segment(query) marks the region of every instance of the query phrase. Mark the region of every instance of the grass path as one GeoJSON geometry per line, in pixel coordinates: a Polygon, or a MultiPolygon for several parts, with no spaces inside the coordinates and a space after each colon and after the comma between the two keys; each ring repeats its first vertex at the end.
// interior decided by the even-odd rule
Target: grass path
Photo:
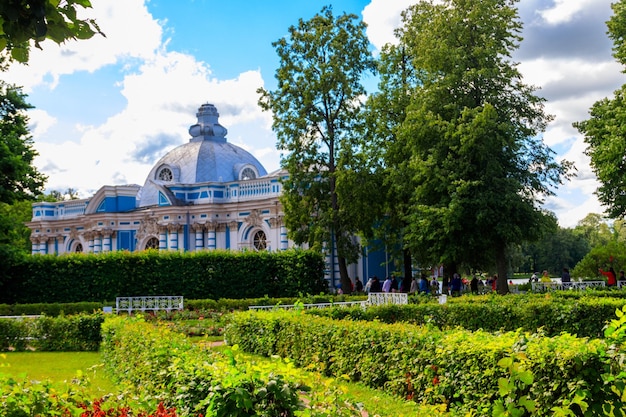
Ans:
{"type": "Polygon", "coordinates": [[[116,388],[101,366],[102,362],[101,354],[97,352],[5,352],[0,359],[0,374],[8,375],[15,378],[26,377],[31,380],[62,382],[68,382],[77,376],[77,372],[81,372],[91,381],[90,390],[95,397],[108,393],[116,392],[116,388]]]}
{"type": "MultiPolygon", "coordinates": [[[[96,398],[108,393],[113,393],[118,390],[103,370],[101,353],[95,352],[7,352],[0,355],[0,375],[8,375],[16,378],[21,377],[39,381],[48,380],[60,383],[70,381],[77,376],[77,371],[82,372],[90,381],[89,391],[96,398]]],[[[442,415],[431,410],[421,408],[414,404],[402,400],[380,391],[357,384],[345,383],[351,395],[362,403],[366,411],[362,411],[362,417],[412,417],[442,415]]],[[[229,349],[222,341],[209,341],[206,345],[212,348],[221,349],[229,349]]],[[[269,359],[252,355],[248,355],[256,361],[265,361],[269,359]]]]}

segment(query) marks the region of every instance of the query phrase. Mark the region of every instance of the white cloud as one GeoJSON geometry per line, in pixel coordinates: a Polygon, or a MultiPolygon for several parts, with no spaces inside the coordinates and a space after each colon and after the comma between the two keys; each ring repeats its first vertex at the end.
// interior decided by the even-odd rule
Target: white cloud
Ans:
{"type": "Polygon", "coordinates": [[[93,8],[87,10],[84,14],[95,19],[106,37],[97,35],[86,41],[68,41],[60,46],[49,40],[42,42],[42,50],[32,47],[28,65],[13,64],[6,74],[6,81],[22,86],[25,92],[30,92],[35,85],[44,84],[53,90],[57,85],[61,76],[81,71],[92,72],[106,65],[118,64],[124,58],[148,59],[162,43],[162,29],[158,22],[149,14],[143,0],[126,0],[122,3],[99,0],[92,0],[93,8]]]}
{"type": "MultiPolygon", "coordinates": [[[[29,112],[36,149],[40,154],[35,163],[40,170],[49,176],[48,189],[78,189],[84,197],[94,192],[101,186],[128,183],[142,184],[153,163],[170,149],[189,140],[188,127],[196,121],[195,114],[201,103],[210,102],[216,105],[220,114],[220,123],[227,128],[229,141],[248,150],[262,162],[269,172],[279,167],[279,153],[275,147],[275,136],[271,130],[271,114],[262,112],[257,104],[257,88],[265,85],[261,70],[247,71],[229,79],[217,79],[211,71],[211,62],[201,62],[191,55],[169,50],[168,30],[148,12],[144,0],[128,0],[121,2],[93,0],[93,8],[87,13],[97,20],[107,38],[97,36],[87,41],[71,41],[59,46],[49,41],[44,42],[42,51],[33,49],[29,66],[15,65],[2,77],[5,81],[23,86],[26,93],[42,87],[53,90],[64,84],[65,76],[80,72],[91,73],[108,69],[119,89],[109,88],[118,99],[118,105],[100,118],[76,118],[69,122],[57,119],[54,109],[36,109],[29,112]]],[[[579,176],[560,188],[556,197],[548,199],[547,207],[554,209],[563,226],[572,226],[589,212],[603,212],[593,193],[598,184],[584,153],[584,140],[571,124],[587,118],[589,108],[597,100],[610,95],[625,80],[620,67],[612,61],[603,23],[609,10],[609,0],[556,0],[546,9],[544,0],[521,0],[519,5],[526,19],[532,19],[532,29],[525,33],[520,54],[520,69],[526,82],[542,87],[539,93],[547,98],[546,111],[557,116],[543,136],[547,145],[564,150],[557,158],[575,161],[579,176]]],[[[362,11],[370,41],[379,51],[385,43],[395,42],[394,31],[401,23],[400,13],[415,2],[411,0],[372,0],[362,11]]],[[[85,97],[85,102],[76,104],[76,108],[100,105],[85,97]]],[[[273,73],[273,69],[264,68],[263,72],[273,73]]]]}
{"type": "Polygon", "coordinates": [[[57,123],[57,120],[47,112],[43,110],[36,109],[32,109],[28,112],[29,120],[29,130],[31,134],[34,138],[44,135],[49,129],[57,123]]]}
{"type": "MultiPolygon", "coordinates": [[[[97,125],[77,124],[69,128],[77,135],[78,140],[68,140],[67,130],[62,136],[46,137],[56,120],[42,109],[29,112],[34,130],[35,146],[40,155],[34,164],[49,177],[47,189],[65,190],[70,187],[79,190],[81,197],[88,197],[103,185],[134,183],[142,185],[154,162],[169,150],[188,141],[188,127],[196,122],[195,113],[200,105],[208,101],[216,105],[221,116],[219,122],[229,129],[228,139],[256,154],[269,171],[278,167],[278,157],[271,128],[271,115],[260,111],[256,90],[264,85],[260,71],[247,71],[233,79],[219,80],[212,77],[209,64],[198,61],[192,56],[167,49],[167,39],[163,39],[164,30],[148,12],[142,0],[127,0],[123,4],[94,0],[92,15],[97,21],[107,38],[97,36],[87,41],[69,42],[59,47],[52,43],[45,43],[43,51],[34,50],[28,66],[13,66],[8,74],[8,81],[24,86],[26,93],[41,84],[55,90],[62,76],[82,71],[94,72],[105,66],[119,66],[118,85],[126,104],[119,112],[109,115],[103,123],[97,125]]],[[[77,106],[99,106],[91,100],[77,106]]]]}
{"type": "Polygon", "coordinates": [[[368,38],[379,52],[386,43],[396,43],[396,39],[393,31],[401,25],[401,12],[416,2],[409,0],[397,0],[392,2],[383,0],[372,0],[371,3],[364,8],[362,13],[363,19],[368,24],[367,32],[368,38]]]}
{"type": "Polygon", "coordinates": [[[587,8],[597,6],[597,0],[555,0],[553,7],[538,11],[538,13],[544,20],[546,22],[550,24],[555,25],[572,20],[574,16],[582,12],[587,8]]]}

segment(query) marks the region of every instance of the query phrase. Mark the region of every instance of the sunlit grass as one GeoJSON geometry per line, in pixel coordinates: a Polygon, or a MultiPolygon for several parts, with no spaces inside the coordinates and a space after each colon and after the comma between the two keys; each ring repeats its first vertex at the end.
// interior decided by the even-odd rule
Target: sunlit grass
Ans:
{"type": "Polygon", "coordinates": [[[78,373],[82,373],[90,381],[89,392],[96,397],[109,393],[113,393],[117,391],[116,387],[106,374],[102,366],[101,354],[97,352],[6,352],[0,358],[0,375],[9,376],[15,378],[25,378],[32,380],[44,381],[48,380],[58,384],[66,383],[77,377],[78,373]]]}

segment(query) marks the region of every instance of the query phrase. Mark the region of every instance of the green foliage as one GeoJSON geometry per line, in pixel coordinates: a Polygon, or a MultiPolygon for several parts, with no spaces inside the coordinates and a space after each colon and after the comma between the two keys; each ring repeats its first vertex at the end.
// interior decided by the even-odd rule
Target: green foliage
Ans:
{"type": "MultiPolygon", "coordinates": [[[[352,380],[427,404],[446,404],[451,411],[476,415],[492,415],[498,406],[502,412],[525,413],[536,407],[531,415],[550,416],[557,410],[579,415],[588,404],[587,415],[604,415],[601,406],[619,401],[617,394],[603,388],[607,363],[604,354],[608,345],[602,340],[578,338],[565,333],[554,337],[516,332],[492,334],[481,331],[451,330],[444,332],[432,327],[401,324],[388,325],[377,322],[338,321],[281,312],[247,312],[235,314],[227,330],[226,337],[229,343],[236,343],[244,350],[258,354],[289,356],[296,365],[304,366],[314,362],[327,375],[347,375],[352,380]],[[499,389],[495,381],[501,381],[499,389]]],[[[620,371],[624,365],[615,364],[620,371]]]]}
{"type": "MultiPolygon", "coordinates": [[[[585,152],[590,158],[591,166],[601,184],[595,193],[606,208],[606,212],[610,218],[622,218],[626,212],[626,162],[623,157],[623,150],[626,146],[626,123],[623,110],[625,106],[626,84],[619,89],[615,91],[613,98],[605,98],[594,103],[590,110],[590,119],[573,124],[584,135],[587,148],[585,152]]],[[[620,64],[626,65],[625,55],[626,47],[625,41],[626,31],[626,10],[624,0],[619,0],[612,4],[613,15],[607,23],[609,36],[613,42],[613,55],[620,64]]]]}
{"type": "Polygon", "coordinates": [[[603,280],[606,278],[599,273],[599,268],[607,270],[612,266],[616,272],[626,269],[626,242],[621,242],[613,241],[601,246],[593,247],[589,252],[576,266],[571,272],[571,276],[575,278],[591,278],[603,280]]]}
{"type": "Polygon", "coordinates": [[[6,84],[0,80],[0,202],[10,204],[17,201],[32,200],[38,195],[42,193],[46,177],[38,172],[32,164],[34,159],[38,154],[33,146],[33,141],[28,130],[28,118],[25,111],[33,107],[25,101],[26,96],[22,92],[20,88],[6,84]]]}
{"type": "Polygon", "coordinates": [[[114,305],[114,303],[90,302],[78,302],[76,303],[51,303],[15,304],[0,304],[0,316],[42,315],[53,317],[61,315],[72,315],[80,313],[91,313],[101,311],[103,306],[108,305],[114,305]]]}
{"type": "Polygon", "coordinates": [[[273,43],[280,60],[280,66],[276,73],[278,85],[275,91],[258,90],[261,95],[259,103],[264,110],[272,112],[274,130],[278,137],[277,148],[285,153],[281,163],[289,175],[283,181],[283,193],[281,200],[285,213],[285,221],[291,238],[298,244],[308,243],[309,247],[319,250],[323,248],[337,252],[342,285],[345,291],[350,288],[345,262],[353,262],[358,256],[358,246],[352,237],[359,229],[349,204],[356,200],[339,195],[339,183],[343,162],[352,152],[349,138],[357,132],[360,121],[359,97],[365,93],[361,80],[362,76],[374,68],[364,23],[357,21],[357,16],[345,14],[335,17],[328,5],[308,21],[300,19],[297,26],[289,27],[289,36],[273,43]]]}
{"type": "Polygon", "coordinates": [[[34,40],[36,47],[41,48],[40,43],[46,39],[51,39],[59,45],[69,39],[88,39],[97,33],[101,33],[99,27],[93,19],[78,19],[77,14],[79,8],[86,9],[91,8],[91,2],[87,0],[66,0],[62,2],[51,0],[34,0],[30,1],[5,1],[0,4],[0,51],[7,50],[11,52],[11,57],[20,63],[28,63],[30,45],[29,41],[34,40]]]}
{"type": "Polygon", "coordinates": [[[106,367],[137,396],[161,400],[174,406],[183,414],[199,412],[208,416],[312,416],[358,416],[361,412],[342,395],[335,384],[324,387],[320,392],[309,394],[309,384],[300,376],[301,372],[294,372],[291,364],[277,361],[259,363],[252,360],[240,360],[236,345],[222,353],[205,350],[164,326],[145,323],[141,318],[129,319],[114,317],[105,322],[103,329],[103,353],[106,367]],[[310,403],[305,411],[303,397],[310,403]]]}
{"type": "Polygon", "coordinates": [[[101,340],[100,330],[105,316],[101,313],[94,314],[81,314],[70,316],[28,318],[12,319],[0,319],[0,351],[9,350],[22,351],[31,349],[41,351],[98,351],[101,340]]]}
{"type": "Polygon", "coordinates": [[[535,242],[522,244],[522,252],[526,258],[524,263],[519,268],[530,273],[539,272],[546,270],[553,276],[560,276],[564,267],[574,268],[583,257],[589,253],[591,246],[591,240],[579,230],[575,229],[562,228],[555,225],[555,229],[545,233],[541,239],[535,242]]]}
{"type": "MultiPolygon", "coordinates": [[[[479,1],[447,0],[442,2],[418,2],[404,12],[399,38],[422,82],[410,94],[411,102],[406,111],[407,115],[397,134],[412,152],[404,157],[409,160],[414,187],[411,197],[412,209],[407,214],[408,229],[406,246],[429,262],[442,262],[453,272],[457,266],[486,269],[496,267],[499,276],[507,276],[506,251],[510,246],[538,238],[550,222],[540,207],[542,197],[553,193],[553,188],[568,176],[569,162],[557,163],[553,158],[553,151],[546,146],[539,135],[551,118],[544,113],[543,99],[534,94],[534,88],[522,83],[520,74],[510,57],[520,40],[521,24],[513,2],[501,0],[479,1]]],[[[498,292],[507,292],[506,280],[499,280],[498,292]]],[[[404,178],[399,178],[399,187],[404,183],[404,178]]]]}
{"type": "Polygon", "coordinates": [[[0,415],[16,417],[77,415],[80,405],[89,401],[88,397],[84,388],[84,383],[69,384],[64,388],[60,389],[49,381],[40,382],[23,379],[6,378],[0,377],[0,415]]]}
{"type": "Polygon", "coordinates": [[[9,267],[3,290],[0,294],[0,303],[34,303],[38,302],[59,303],[112,300],[119,296],[182,295],[187,299],[245,298],[295,296],[302,294],[316,294],[326,291],[326,285],[323,275],[324,261],[320,253],[311,251],[290,250],[277,252],[243,252],[209,251],[188,253],[147,251],[134,253],[120,251],[98,254],[72,254],[64,256],[43,255],[25,257],[9,267]]]}
{"type": "Polygon", "coordinates": [[[504,297],[496,296],[492,294],[483,296],[466,296],[453,299],[449,297],[446,305],[440,305],[434,302],[404,305],[391,305],[368,308],[364,310],[357,308],[340,308],[317,310],[307,310],[306,314],[330,317],[336,319],[346,319],[370,321],[375,320],[386,323],[403,322],[420,325],[431,325],[443,329],[461,327],[468,330],[483,330],[492,332],[521,330],[535,333],[539,328],[546,335],[555,336],[565,332],[584,337],[599,338],[603,336],[603,327],[614,314],[615,308],[622,308],[626,303],[626,298],[603,297],[552,293],[547,295],[537,294],[515,295],[504,297]]]}

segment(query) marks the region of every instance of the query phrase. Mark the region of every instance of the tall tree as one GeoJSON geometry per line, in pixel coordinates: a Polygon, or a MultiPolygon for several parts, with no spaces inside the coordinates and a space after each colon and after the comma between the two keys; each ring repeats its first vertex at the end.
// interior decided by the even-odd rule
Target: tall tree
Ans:
{"type": "Polygon", "coordinates": [[[41,48],[40,43],[46,39],[50,39],[59,44],[71,39],[89,39],[97,33],[102,34],[96,22],[92,19],[78,19],[79,8],[86,9],[91,7],[91,2],[86,0],[6,0],[0,3],[0,51],[10,51],[11,57],[19,62],[26,63],[29,57],[30,41],[34,40],[35,46],[41,48]]]}
{"type": "Polygon", "coordinates": [[[273,126],[278,138],[277,148],[286,153],[280,163],[290,174],[284,182],[282,201],[285,212],[285,220],[292,239],[298,244],[307,243],[313,247],[337,253],[341,284],[344,290],[350,292],[351,284],[346,265],[357,258],[358,246],[353,237],[356,230],[348,211],[343,210],[337,188],[337,180],[342,154],[351,155],[349,136],[357,131],[359,120],[359,97],[366,93],[361,81],[364,74],[374,68],[365,31],[365,24],[350,13],[335,17],[330,7],[325,7],[308,22],[300,19],[297,26],[289,27],[289,37],[280,39],[273,44],[280,59],[280,66],[275,74],[279,85],[275,91],[259,90],[261,96],[259,103],[262,108],[273,112],[273,126]]]}
{"type": "Polygon", "coordinates": [[[511,62],[511,52],[519,45],[522,26],[515,7],[516,0],[446,0],[442,1],[420,1],[403,13],[402,42],[411,52],[414,67],[418,70],[423,84],[415,90],[401,133],[411,142],[415,189],[412,196],[413,210],[409,216],[410,228],[409,242],[413,249],[429,259],[439,259],[451,273],[461,265],[477,268],[495,264],[499,276],[497,292],[507,293],[507,249],[511,245],[538,238],[548,221],[541,207],[542,199],[567,177],[571,163],[554,161],[554,152],[545,145],[539,135],[551,118],[544,113],[543,99],[534,94],[535,88],[524,84],[515,63],[511,62]]]}
{"type": "Polygon", "coordinates": [[[0,202],[11,204],[17,201],[32,200],[42,193],[46,177],[40,173],[32,164],[37,153],[33,146],[33,142],[28,130],[28,118],[24,111],[32,107],[26,102],[25,97],[20,88],[6,84],[0,80],[0,202]]]}
{"type": "MultiPolygon", "coordinates": [[[[590,158],[591,166],[601,184],[597,190],[596,194],[605,207],[607,215],[611,218],[625,217],[626,213],[626,159],[624,149],[626,149],[626,85],[614,92],[613,99],[606,98],[598,101],[591,107],[589,120],[573,123],[575,127],[584,135],[587,146],[586,153],[590,158]]],[[[607,23],[609,36],[614,42],[613,55],[619,63],[626,66],[626,1],[620,0],[611,5],[614,13],[607,23]]]]}
{"type": "Polygon", "coordinates": [[[406,110],[411,100],[411,92],[421,84],[406,48],[401,44],[384,46],[377,61],[380,78],[377,92],[369,96],[365,106],[366,130],[361,139],[361,148],[381,181],[376,197],[368,199],[370,204],[375,207],[376,219],[362,226],[367,237],[373,238],[385,244],[385,249],[397,259],[401,259],[405,277],[411,278],[414,258],[409,248],[405,244],[405,236],[407,225],[407,215],[411,212],[412,174],[410,163],[410,151],[406,137],[398,136],[398,129],[406,119],[406,110]]]}

